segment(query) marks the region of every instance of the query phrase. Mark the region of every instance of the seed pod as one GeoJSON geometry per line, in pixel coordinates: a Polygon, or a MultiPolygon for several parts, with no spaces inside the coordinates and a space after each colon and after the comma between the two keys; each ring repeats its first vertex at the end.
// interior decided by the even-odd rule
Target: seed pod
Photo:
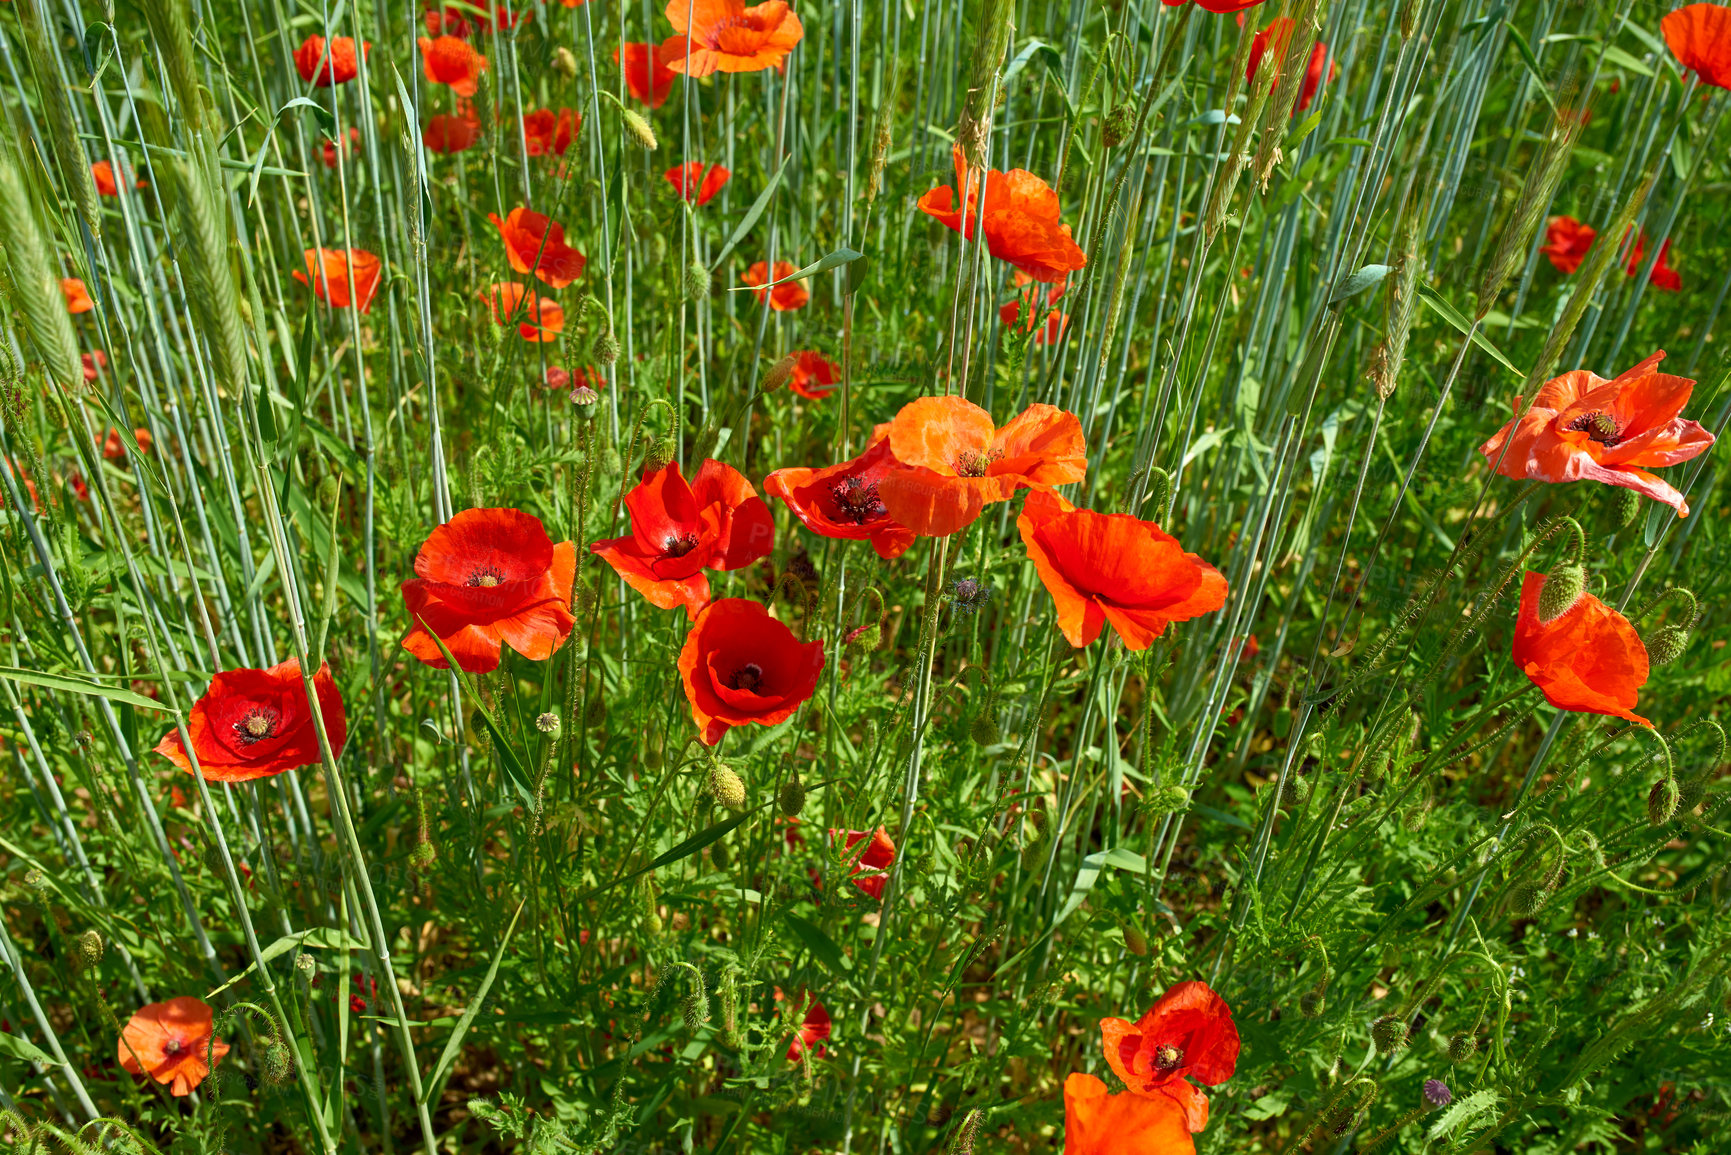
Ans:
{"type": "Polygon", "coordinates": [[[279,1040],[273,1040],[264,1047],[261,1064],[261,1073],[265,1082],[274,1085],[281,1085],[288,1082],[294,1071],[294,1062],[292,1053],[287,1045],[279,1040]]]}
{"type": "Polygon", "coordinates": [[[1688,646],[1690,639],[1689,631],[1680,625],[1666,625],[1655,632],[1646,642],[1650,666],[1663,666],[1675,661],[1688,646]]]}
{"type": "Polygon", "coordinates": [[[75,942],[75,947],[78,958],[86,968],[94,968],[104,956],[105,944],[101,934],[94,929],[89,929],[78,936],[75,942]]]}
{"type": "Polygon", "coordinates": [[[313,976],[316,970],[316,961],[311,954],[302,953],[298,955],[295,961],[296,970],[302,978],[309,979],[313,976]]]}
{"type": "Polygon", "coordinates": [[[1449,1038],[1447,1050],[1448,1057],[1451,1063],[1458,1064],[1466,1062],[1476,1054],[1478,1047],[1476,1036],[1470,1033],[1457,1033],[1449,1038]]]}
{"type": "Polygon", "coordinates": [[[694,302],[703,300],[711,294],[713,284],[710,270],[699,261],[693,260],[686,267],[683,287],[686,300],[694,302]]]}
{"type": "Polygon", "coordinates": [[[1654,784],[1648,796],[1647,807],[1649,822],[1655,827],[1664,825],[1675,816],[1679,808],[1681,791],[1675,778],[1669,775],[1654,784]]]}
{"type": "Polygon", "coordinates": [[[719,804],[728,809],[737,812],[744,809],[747,799],[747,791],[741,777],[727,764],[718,760],[711,764],[707,772],[705,787],[710,796],[719,804]]]}
{"type": "Polygon", "coordinates": [[[1391,1055],[1405,1048],[1409,1041],[1408,1028],[1403,1018],[1392,1015],[1378,1017],[1372,1024],[1372,1036],[1378,1052],[1385,1055],[1391,1055]]]}
{"type": "Polygon", "coordinates": [[[1565,614],[1577,604],[1585,588],[1586,575],[1583,567],[1577,563],[1569,563],[1559,567],[1545,578],[1538,600],[1538,614],[1541,624],[1548,624],[1565,614]]]}
{"type": "Polygon", "coordinates": [[[623,120],[628,133],[638,145],[649,151],[657,150],[658,143],[652,128],[646,119],[632,109],[624,109],[623,120]]]}
{"type": "Polygon", "coordinates": [[[778,796],[778,807],[783,815],[790,818],[798,817],[802,810],[806,800],[806,790],[797,773],[788,778],[781,786],[778,796]]]}
{"type": "Polygon", "coordinates": [[[535,723],[536,728],[540,733],[557,737],[561,730],[561,720],[556,712],[544,712],[537,716],[535,723]]]}

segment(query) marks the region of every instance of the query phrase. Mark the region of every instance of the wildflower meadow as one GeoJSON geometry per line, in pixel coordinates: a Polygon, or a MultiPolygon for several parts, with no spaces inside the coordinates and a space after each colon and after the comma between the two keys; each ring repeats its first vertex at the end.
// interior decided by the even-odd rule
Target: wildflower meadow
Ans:
{"type": "Polygon", "coordinates": [[[1731,7],[1671,0],[644,0],[0,0],[0,1147],[32,1155],[556,1155],[1124,1155],[1731,1152],[1731,618],[1731,503],[1719,443],[1731,418],[1731,7]]]}

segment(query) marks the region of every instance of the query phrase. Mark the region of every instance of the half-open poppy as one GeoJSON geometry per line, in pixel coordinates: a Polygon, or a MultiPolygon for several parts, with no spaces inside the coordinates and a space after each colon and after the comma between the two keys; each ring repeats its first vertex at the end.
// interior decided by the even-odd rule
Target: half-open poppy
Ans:
{"type": "Polygon", "coordinates": [[[91,311],[95,308],[94,303],[88,293],[85,283],[79,278],[62,278],[59,283],[69,313],[75,315],[91,311]]]}
{"type": "Polygon", "coordinates": [[[1149,1097],[1127,1092],[1112,1094],[1105,1083],[1094,1075],[1079,1072],[1068,1075],[1063,1089],[1065,1110],[1064,1155],[1123,1155],[1132,1151],[1141,1155],[1194,1155],[1195,1144],[1186,1128],[1183,1109],[1176,1100],[1165,1096],[1149,1097]]]}
{"type": "Polygon", "coordinates": [[[784,58],[803,38],[802,23],[783,0],[770,0],[748,7],[739,0],[669,0],[664,11],[676,34],[663,42],[663,62],[668,69],[697,78],[719,71],[729,73],[754,72],[781,66],[784,58]]]}
{"type": "Polygon", "coordinates": [[[523,124],[528,156],[556,155],[563,156],[569,149],[581,129],[582,117],[569,108],[561,108],[556,115],[551,109],[541,109],[525,114],[523,124]]]}
{"type": "Polygon", "coordinates": [[[730,177],[730,170],[719,164],[705,166],[702,162],[692,161],[666,170],[665,177],[675,188],[682,198],[689,201],[695,199],[695,205],[702,206],[706,204],[720,191],[730,177]]]}
{"type": "Polygon", "coordinates": [[[193,996],[180,996],[163,1002],[147,1004],[129,1018],[117,1047],[120,1066],[131,1074],[146,1074],[157,1083],[167,1086],[174,1097],[187,1097],[210,1073],[212,1063],[221,1061],[231,1047],[221,1039],[213,1039],[213,1011],[205,1002],[193,996]]]}
{"type": "Polygon", "coordinates": [[[563,227],[546,216],[525,207],[511,209],[505,220],[490,212],[489,219],[496,226],[505,244],[507,257],[512,268],[519,273],[533,272],[536,277],[554,289],[563,288],[582,275],[586,264],[584,255],[565,243],[563,227]]]}
{"type": "Polygon", "coordinates": [[[298,281],[311,286],[316,297],[337,308],[348,308],[353,303],[360,313],[367,314],[381,279],[382,268],[380,258],[366,250],[310,249],[304,251],[306,273],[296,269],[290,273],[298,281]],[[352,273],[355,296],[350,295],[350,279],[352,273]]]}
{"type": "Polygon", "coordinates": [[[592,543],[591,551],[605,560],[629,584],[659,609],[683,607],[693,620],[711,597],[705,570],[728,571],[739,569],[767,556],[773,550],[774,528],[771,513],[751,485],[738,471],[718,461],[706,460],[688,484],[676,461],[646,475],[624,498],[633,531],[626,537],[592,543]]]}
{"type": "Polygon", "coordinates": [[[1045,404],[1034,404],[1002,428],[996,428],[989,413],[957,396],[919,398],[905,406],[888,425],[887,436],[893,456],[906,468],[887,472],[879,483],[879,493],[891,517],[920,536],[946,536],[972,523],[987,504],[1008,500],[1016,490],[1026,487],[1048,488],[1082,480],[1086,472],[1085,441],[1076,416],[1045,404]]]}
{"type": "Polygon", "coordinates": [[[477,52],[469,41],[456,36],[444,35],[435,38],[418,38],[418,44],[422,55],[424,74],[429,83],[448,85],[458,96],[472,97],[477,93],[481,73],[489,67],[487,58],[477,52]]]}
{"type": "Polygon", "coordinates": [[[1574,274],[1585,259],[1596,236],[1596,230],[1572,217],[1564,215],[1550,218],[1546,230],[1546,242],[1540,250],[1557,270],[1565,274],[1574,274]]]}
{"type": "MultiPolygon", "coordinates": [[[[237,782],[273,776],[298,767],[317,764],[321,758],[316,729],[305,691],[299,659],[292,657],[269,669],[238,669],[219,672],[187,716],[186,728],[198,766],[206,781],[237,782]]],[[[327,662],[315,673],[313,681],[325,730],[333,756],[340,756],[346,740],[346,713],[327,662]]],[[[177,729],[168,731],[154,750],[191,774],[193,765],[177,729]]]]}
{"type": "Polygon", "coordinates": [[[745,599],[729,598],[710,603],[696,617],[681,652],[677,665],[703,744],[714,746],[729,728],[747,724],[776,725],[793,716],[814,691],[825,661],[821,639],[801,644],[787,626],[773,618],[762,604],[745,599]]]}
{"type": "MultiPolygon", "coordinates": [[[[628,92],[636,99],[654,109],[661,107],[666,101],[679,74],[667,66],[663,46],[649,43],[625,43],[615,53],[615,59],[621,66],[628,92]]],[[[683,37],[678,52],[683,56],[683,37]]]]}
{"type": "Polygon", "coordinates": [[[401,589],[413,626],[402,641],[403,648],[427,665],[441,669],[449,667],[432,635],[436,634],[465,672],[482,674],[498,668],[503,644],[531,660],[544,661],[561,647],[576,622],[569,608],[576,567],[575,548],[571,542],[552,543],[539,519],[521,509],[467,509],[433,530],[416,555],[415,578],[402,582],[401,589]]]}
{"type": "Polygon", "coordinates": [[[1174,1099],[1183,1112],[1184,1124],[1189,1133],[1198,1133],[1207,1125],[1208,1096],[1187,1080],[1192,1079],[1213,1087],[1233,1076],[1241,1042],[1228,1004],[1205,983],[1193,981],[1172,986],[1136,1023],[1109,1017],[1101,1021],[1102,1043],[1109,1066],[1134,1094],[1174,1099]]]}
{"type": "Polygon", "coordinates": [[[1225,577],[1151,522],[1123,514],[1103,514],[1076,508],[1053,492],[1031,491],[1016,525],[1041,580],[1055,602],[1060,630],[1076,648],[1092,644],[1108,621],[1129,650],[1143,651],[1174,621],[1185,621],[1222,608],[1228,591],[1225,577]]]}
{"type": "Polygon", "coordinates": [[[1062,281],[1068,273],[1085,267],[1086,257],[1071,235],[1070,227],[1061,223],[1058,194],[1039,177],[1022,169],[972,171],[960,147],[953,148],[957,187],[941,186],[921,196],[918,209],[973,241],[982,224],[989,252],[1044,283],[1062,281]],[[980,207],[981,183],[985,184],[983,213],[980,207]],[[966,187],[965,201],[960,191],[966,187]]]}
{"type": "Polygon", "coordinates": [[[1695,3],[1670,12],[1660,19],[1660,28],[1667,45],[1684,68],[1695,71],[1702,84],[1731,90],[1731,8],[1711,3],[1695,3]]]}
{"type": "MultiPolygon", "coordinates": [[[[329,87],[351,81],[358,76],[359,66],[355,41],[349,37],[336,37],[327,42],[323,36],[309,35],[293,54],[297,69],[303,81],[318,87],[329,87]]],[[[362,57],[370,52],[370,42],[363,42],[360,51],[362,57]]]]}
{"type": "Polygon", "coordinates": [[[879,495],[879,486],[885,476],[899,467],[886,439],[879,439],[860,455],[845,463],[818,469],[791,467],[774,471],[764,480],[764,491],[781,499],[810,531],[829,538],[869,541],[878,555],[887,560],[900,556],[915,541],[913,532],[892,518],[879,495]]]}
{"type": "Polygon", "coordinates": [[[1696,457],[1714,443],[1714,437],[1698,423],[1678,416],[1690,397],[1695,381],[1655,371],[1665,354],[1661,350],[1611,381],[1584,370],[1573,370],[1542,385],[1530,409],[1522,416],[1518,397],[1515,406],[1516,417],[1482,445],[1480,451],[1507,477],[1557,483],[1592,480],[1631,489],[1674,507],[1682,517],[1690,512],[1681,492],[1646,469],[1674,465],[1696,457]]]}
{"type": "MultiPolygon", "coordinates": [[[[843,840],[844,849],[850,852],[863,841],[870,840],[855,859],[850,853],[854,863],[849,881],[863,893],[875,900],[881,901],[888,878],[888,871],[895,861],[897,848],[884,827],[880,826],[874,831],[846,831],[843,840]]],[[[845,833],[832,829],[829,833],[832,842],[845,833]]]]}
{"type": "Polygon", "coordinates": [[[526,341],[544,343],[556,341],[563,330],[565,318],[562,307],[554,299],[533,294],[516,282],[502,282],[491,285],[477,296],[489,305],[495,324],[504,325],[516,319],[521,337],[526,341]]]}
{"type": "Polygon", "coordinates": [[[1650,727],[1650,721],[1633,712],[1639,690],[1649,675],[1649,659],[1645,646],[1629,620],[1594,596],[1583,591],[1574,605],[1547,623],[1541,620],[1538,606],[1547,576],[1529,571],[1524,575],[1511,652],[1514,661],[1554,707],[1570,711],[1615,716],[1650,727]]]}
{"type": "Polygon", "coordinates": [[[438,114],[430,117],[423,130],[422,143],[429,151],[448,155],[464,151],[473,146],[481,137],[481,124],[471,108],[464,108],[457,114],[438,114]]]}

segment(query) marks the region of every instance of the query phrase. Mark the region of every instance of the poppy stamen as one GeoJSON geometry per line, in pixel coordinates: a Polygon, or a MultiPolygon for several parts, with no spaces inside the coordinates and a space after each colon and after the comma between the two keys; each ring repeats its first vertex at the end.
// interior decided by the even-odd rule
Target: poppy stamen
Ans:
{"type": "Polygon", "coordinates": [[[185,1044],[177,1038],[171,1037],[164,1042],[162,1046],[163,1051],[166,1056],[173,1057],[182,1054],[185,1050],[185,1044]]]}
{"type": "Polygon", "coordinates": [[[483,566],[474,571],[465,583],[469,587],[493,588],[501,584],[504,576],[497,570],[490,566],[483,566]]]}
{"type": "Polygon", "coordinates": [[[691,552],[700,544],[699,537],[693,533],[688,533],[679,536],[667,538],[662,545],[663,552],[666,556],[675,558],[682,557],[691,552]]]}
{"type": "Polygon", "coordinates": [[[1169,1073],[1177,1069],[1182,1063],[1184,1054],[1181,1048],[1171,1044],[1163,1044],[1155,1048],[1154,1057],[1154,1068],[1162,1073],[1169,1073]]]}
{"type": "Polygon", "coordinates": [[[1620,426],[1614,417],[1601,411],[1594,411],[1575,418],[1567,427],[1569,431],[1586,432],[1590,440],[1608,447],[1613,447],[1622,440],[1620,426]]]}
{"type": "Polygon", "coordinates": [[[733,673],[727,681],[730,688],[751,692],[755,692],[762,681],[764,671],[757,663],[748,663],[733,673]]]}
{"type": "Polygon", "coordinates": [[[964,450],[955,461],[955,468],[958,475],[964,477],[982,477],[986,476],[990,466],[1002,457],[1002,450],[992,449],[988,451],[964,450]]]}
{"type": "Polygon", "coordinates": [[[274,736],[280,723],[280,715],[276,710],[262,706],[254,706],[238,721],[234,723],[234,729],[237,736],[242,743],[249,745],[274,736]]]}
{"type": "Polygon", "coordinates": [[[865,481],[857,477],[848,477],[830,486],[830,493],[837,507],[839,517],[856,525],[862,525],[887,516],[887,509],[879,497],[877,483],[865,481]]]}

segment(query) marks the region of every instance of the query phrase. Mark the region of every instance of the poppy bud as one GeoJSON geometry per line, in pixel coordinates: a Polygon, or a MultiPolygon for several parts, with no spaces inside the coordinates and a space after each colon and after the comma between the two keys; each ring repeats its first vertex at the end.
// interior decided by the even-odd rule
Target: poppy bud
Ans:
{"type": "Polygon", "coordinates": [[[1676,660],[1686,648],[1690,639],[1689,632],[1686,628],[1676,625],[1667,625],[1656,631],[1646,643],[1650,665],[1656,667],[1666,665],[1676,660]]]}
{"type": "Polygon", "coordinates": [[[658,144],[652,128],[646,119],[633,110],[625,109],[622,114],[626,129],[635,142],[645,149],[651,151],[657,150],[658,144]]]}
{"type": "Polygon", "coordinates": [[[95,967],[103,958],[105,947],[104,940],[98,931],[91,929],[80,934],[75,942],[76,952],[81,962],[87,967],[95,967]]]}
{"type": "Polygon", "coordinates": [[[719,869],[727,869],[731,863],[731,855],[725,839],[719,839],[710,846],[710,855],[713,863],[719,869]]]}
{"type": "Polygon", "coordinates": [[[1001,740],[1001,731],[993,709],[988,707],[975,714],[970,726],[970,738],[976,744],[982,746],[992,746],[1001,740]]]}
{"type": "Polygon", "coordinates": [[[686,267],[684,282],[684,291],[686,299],[693,302],[703,300],[711,294],[712,286],[712,278],[709,269],[699,261],[693,260],[686,267]]]}
{"type": "Polygon", "coordinates": [[[1668,776],[1655,783],[1650,791],[1647,802],[1648,817],[1651,825],[1661,826],[1670,821],[1678,811],[1680,802],[1680,789],[1675,778],[1668,776]]]}
{"type": "Polygon", "coordinates": [[[578,63],[574,54],[569,48],[561,46],[554,49],[552,66],[555,71],[569,78],[573,78],[577,75],[578,63]]]}
{"type": "Polygon", "coordinates": [[[881,624],[875,620],[851,631],[844,636],[844,644],[856,658],[874,652],[881,643],[881,624]]]}
{"type": "Polygon", "coordinates": [[[1541,624],[1548,624],[1563,615],[1577,603],[1585,587],[1585,571],[1577,562],[1563,565],[1547,576],[1540,591],[1538,603],[1538,616],[1541,624]]]}
{"type": "Polygon", "coordinates": [[[605,722],[606,712],[606,699],[601,693],[591,695],[585,707],[583,719],[584,725],[591,728],[599,727],[605,722]]]}
{"type": "Polygon", "coordinates": [[[410,855],[410,862],[417,870],[424,871],[430,868],[435,862],[437,858],[437,853],[432,841],[421,841],[416,844],[410,855]]]}
{"type": "Polygon", "coordinates": [[[541,733],[558,737],[561,727],[561,722],[558,714],[550,711],[539,714],[535,722],[536,729],[541,733]]]}
{"type": "Polygon", "coordinates": [[[678,444],[671,436],[651,443],[645,453],[644,472],[658,472],[674,459],[678,452],[678,444]]]}
{"type": "Polygon", "coordinates": [[[1122,929],[1125,946],[1131,953],[1139,957],[1146,957],[1150,951],[1150,945],[1145,935],[1138,928],[1125,924],[1122,929]]]}
{"type": "Polygon", "coordinates": [[[1515,887],[1511,893],[1510,905],[1515,914],[1521,917],[1532,917],[1541,911],[1550,896],[1550,889],[1541,882],[1527,882],[1515,887]]]}
{"type": "Polygon", "coordinates": [[[766,394],[780,389],[786,385],[799,361],[798,354],[788,354],[777,361],[765,373],[759,384],[759,392],[766,394]]]}
{"type": "Polygon", "coordinates": [[[284,1085],[293,1074],[294,1066],[293,1056],[288,1046],[279,1040],[273,1040],[264,1048],[261,1064],[261,1072],[265,1081],[273,1085],[284,1085]]]}
{"type": "Polygon", "coordinates": [[[621,353],[620,343],[610,329],[597,334],[591,345],[591,352],[596,361],[604,365],[610,366],[617,362],[621,353]]]}
{"type": "Polygon", "coordinates": [[[1451,1063],[1459,1064],[1468,1061],[1476,1054],[1478,1047],[1476,1036],[1469,1033],[1459,1033],[1450,1037],[1447,1049],[1448,1057],[1451,1063]]]}
{"type": "Polygon", "coordinates": [[[715,801],[726,808],[737,812],[745,807],[747,799],[746,787],[738,774],[724,762],[716,761],[709,766],[704,787],[715,801]]]}
{"type": "Polygon", "coordinates": [[[1639,511],[1640,501],[1638,493],[1631,489],[1617,488],[1613,511],[1613,519],[1618,527],[1626,527],[1634,520],[1639,511]]]}
{"type": "Polygon", "coordinates": [[[1135,118],[1135,107],[1128,103],[1119,105],[1107,114],[1102,123],[1102,142],[1107,147],[1115,147],[1127,137],[1134,126],[1135,118]]]}
{"type": "Polygon", "coordinates": [[[1299,997],[1299,1012],[1306,1018],[1320,1018],[1326,1012],[1326,986],[1319,984],[1299,997]]]}
{"type": "Polygon", "coordinates": [[[710,1004],[701,971],[692,966],[691,971],[690,988],[681,1001],[681,1014],[687,1032],[694,1033],[710,1019],[710,1004]]]}
{"type": "Polygon", "coordinates": [[[1157,816],[1180,812],[1187,808],[1190,793],[1184,787],[1174,784],[1152,788],[1146,796],[1145,807],[1149,814],[1157,816]]]}
{"type": "Polygon", "coordinates": [[[1371,1028],[1373,1040],[1379,1053],[1389,1056],[1407,1047],[1409,1039],[1407,1026],[1403,1018],[1392,1015],[1385,1015],[1374,1020],[1371,1028]]]}
{"type": "Polygon", "coordinates": [[[803,809],[806,798],[806,789],[796,773],[783,783],[778,794],[778,805],[783,815],[790,818],[797,817],[803,809]]]}

